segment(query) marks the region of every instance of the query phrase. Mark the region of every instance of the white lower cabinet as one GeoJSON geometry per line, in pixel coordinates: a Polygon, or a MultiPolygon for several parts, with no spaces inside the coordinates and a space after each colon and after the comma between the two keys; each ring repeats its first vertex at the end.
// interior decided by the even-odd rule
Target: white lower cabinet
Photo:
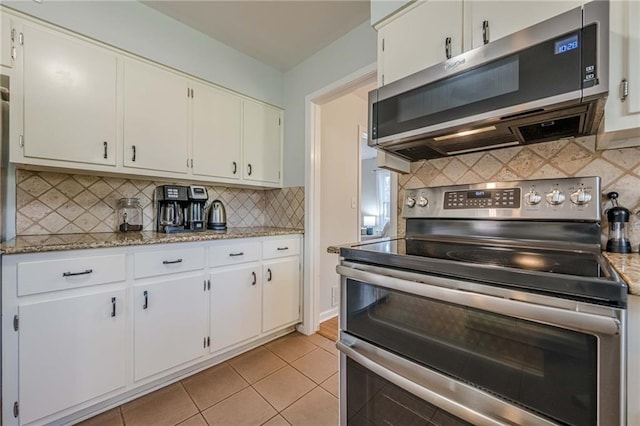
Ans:
{"type": "Polygon", "coordinates": [[[2,426],[61,424],[71,424],[106,407],[139,396],[176,378],[181,378],[277,337],[300,320],[300,293],[301,237],[296,235],[205,242],[81,250],[60,252],[2,255],[2,388],[2,426]]]}
{"type": "Polygon", "coordinates": [[[298,322],[300,317],[300,260],[298,256],[281,259],[268,261],[263,263],[263,297],[262,330],[264,332],[283,326],[292,324],[298,322]]]}
{"type": "Polygon", "coordinates": [[[133,300],[134,330],[134,379],[137,381],[204,356],[206,334],[205,330],[206,318],[205,313],[206,290],[204,274],[199,273],[195,275],[181,276],[155,281],[148,284],[135,286],[133,300]]]}
{"type": "Polygon", "coordinates": [[[223,268],[219,268],[210,274],[211,289],[210,293],[211,309],[210,322],[211,342],[210,352],[217,352],[224,348],[229,347],[258,336],[261,332],[261,291],[262,287],[260,269],[260,265],[255,263],[246,266],[223,268]]]}
{"type": "Polygon", "coordinates": [[[115,390],[126,386],[126,340],[125,289],[103,291],[97,286],[95,292],[78,296],[68,296],[50,300],[27,303],[18,307],[19,323],[19,401],[20,423],[25,424],[115,390]]]}

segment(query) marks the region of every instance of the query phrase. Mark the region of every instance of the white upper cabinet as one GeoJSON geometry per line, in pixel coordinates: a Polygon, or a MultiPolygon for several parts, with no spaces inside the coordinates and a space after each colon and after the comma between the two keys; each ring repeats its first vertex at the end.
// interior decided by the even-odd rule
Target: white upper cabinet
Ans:
{"type": "Polygon", "coordinates": [[[597,139],[597,145],[599,149],[628,147],[640,145],[640,1],[610,1],[610,41],[609,94],[605,108],[605,119],[597,139]]]}
{"type": "Polygon", "coordinates": [[[464,7],[465,27],[470,29],[464,33],[471,35],[471,40],[465,40],[465,51],[479,47],[488,42],[496,40],[562,13],[582,5],[586,1],[545,1],[535,0],[503,1],[465,0],[464,7]]]}
{"type": "Polygon", "coordinates": [[[14,41],[16,37],[12,20],[9,15],[0,10],[0,65],[8,67],[13,67],[14,41]]]}
{"type": "Polygon", "coordinates": [[[126,59],[124,70],[124,166],[129,167],[183,173],[187,173],[188,145],[188,106],[189,96],[187,79],[181,76],[153,65],[126,59]]]}
{"type": "Polygon", "coordinates": [[[282,181],[281,172],[282,146],[282,114],[281,110],[254,101],[244,100],[243,105],[243,156],[244,160],[243,171],[243,177],[245,181],[260,183],[269,186],[280,186],[282,181]]]}
{"type": "Polygon", "coordinates": [[[463,5],[462,0],[452,0],[450,1],[432,1],[420,2],[404,11],[380,28],[378,32],[378,86],[384,85],[443,61],[447,59],[447,55],[455,56],[461,53],[463,44],[462,11],[463,5]]]}
{"type": "Polygon", "coordinates": [[[25,23],[24,30],[24,91],[24,156],[35,158],[104,165],[116,165],[116,73],[117,59],[114,53],[70,36],[25,23]]]}
{"type": "Polygon", "coordinates": [[[198,175],[238,180],[241,175],[241,129],[242,106],[240,97],[225,91],[209,86],[195,82],[191,82],[191,86],[194,90],[192,102],[192,144],[193,174],[198,175]]]}

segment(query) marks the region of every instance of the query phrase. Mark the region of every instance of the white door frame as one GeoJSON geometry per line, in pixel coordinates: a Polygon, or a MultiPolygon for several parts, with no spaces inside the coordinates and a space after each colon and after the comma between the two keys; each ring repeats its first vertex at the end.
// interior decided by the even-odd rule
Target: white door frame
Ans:
{"type": "Polygon", "coordinates": [[[319,119],[321,105],[353,91],[358,88],[376,81],[377,65],[373,63],[360,69],[349,75],[310,94],[305,97],[305,220],[303,306],[303,322],[297,329],[303,334],[313,334],[319,329],[319,266],[320,254],[328,247],[319,247],[320,235],[319,219],[320,215],[320,201],[321,145],[319,119]]]}

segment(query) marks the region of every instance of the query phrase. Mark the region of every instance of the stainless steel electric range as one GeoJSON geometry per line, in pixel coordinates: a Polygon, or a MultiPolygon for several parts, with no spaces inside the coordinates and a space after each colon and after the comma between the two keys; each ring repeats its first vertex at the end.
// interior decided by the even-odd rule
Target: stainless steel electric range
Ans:
{"type": "Polygon", "coordinates": [[[340,348],[341,354],[341,424],[526,425],[623,425],[625,421],[625,359],[627,287],[601,256],[601,222],[600,177],[503,182],[405,190],[406,237],[341,249],[338,271],[341,276],[340,348]]]}

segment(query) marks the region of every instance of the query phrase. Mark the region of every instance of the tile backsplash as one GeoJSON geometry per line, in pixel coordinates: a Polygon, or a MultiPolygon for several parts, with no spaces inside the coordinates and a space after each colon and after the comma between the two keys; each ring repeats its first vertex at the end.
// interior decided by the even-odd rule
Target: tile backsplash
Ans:
{"type": "MultiPolygon", "coordinates": [[[[398,211],[400,215],[405,190],[422,187],[485,182],[581,176],[600,176],[602,180],[602,190],[603,194],[613,191],[619,192],[619,203],[636,214],[640,209],[640,147],[595,151],[595,137],[590,137],[571,140],[563,140],[521,147],[514,147],[484,152],[465,154],[460,156],[418,161],[411,164],[411,173],[399,176],[398,211]]],[[[629,235],[633,250],[637,252],[640,241],[640,217],[632,213],[629,225],[630,229],[629,235]]],[[[398,220],[398,234],[404,234],[405,220],[398,220]]],[[[606,242],[607,220],[603,214],[603,243],[606,242]]],[[[605,203],[603,210],[610,205],[605,203]]]]}
{"type": "MultiPolygon", "coordinates": [[[[165,182],[90,175],[82,175],[16,170],[16,235],[64,234],[73,233],[114,232],[116,228],[116,216],[115,211],[119,198],[132,197],[139,198],[144,214],[143,230],[154,230],[154,218],[153,193],[156,186],[172,182],[165,182]]],[[[259,190],[219,186],[207,186],[209,201],[220,199],[226,207],[228,226],[234,227],[257,226],[270,226],[300,228],[304,228],[304,188],[300,187],[266,190],[259,190]]]]}

